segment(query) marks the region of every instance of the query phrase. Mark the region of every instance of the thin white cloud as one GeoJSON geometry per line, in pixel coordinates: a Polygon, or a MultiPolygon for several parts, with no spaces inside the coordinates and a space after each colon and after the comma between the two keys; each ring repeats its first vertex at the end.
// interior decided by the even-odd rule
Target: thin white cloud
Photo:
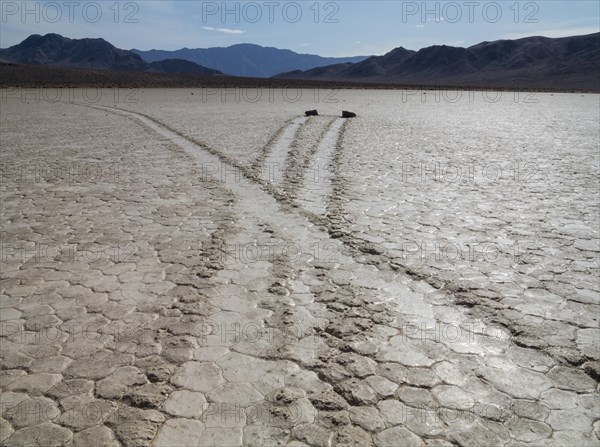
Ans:
{"type": "Polygon", "coordinates": [[[214,31],[223,33],[228,34],[243,34],[247,31],[237,29],[221,28],[216,28],[207,26],[203,26],[202,29],[209,31],[214,31]]]}

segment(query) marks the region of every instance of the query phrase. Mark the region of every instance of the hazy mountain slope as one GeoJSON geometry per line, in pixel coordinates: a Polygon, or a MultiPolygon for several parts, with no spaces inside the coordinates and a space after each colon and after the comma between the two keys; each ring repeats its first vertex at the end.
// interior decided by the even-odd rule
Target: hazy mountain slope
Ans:
{"type": "Polygon", "coordinates": [[[206,48],[191,49],[187,48],[173,51],[155,50],[143,51],[135,49],[131,50],[142,57],[147,63],[172,58],[188,60],[204,66],[213,68],[230,75],[256,77],[270,77],[282,72],[294,70],[305,70],[317,67],[350,62],[357,63],[369,57],[363,56],[340,58],[334,58],[308,54],[301,54],[288,50],[249,44],[239,44],[228,47],[206,48]]]}
{"type": "Polygon", "coordinates": [[[167,73],[178,73],[185,74],[208,75],[213,75],[222,74],[220,71],[208,68],[186,60],[176,59],[169,59],[150,63],[148,65],[149,68],[144,71],[167,73]]]}

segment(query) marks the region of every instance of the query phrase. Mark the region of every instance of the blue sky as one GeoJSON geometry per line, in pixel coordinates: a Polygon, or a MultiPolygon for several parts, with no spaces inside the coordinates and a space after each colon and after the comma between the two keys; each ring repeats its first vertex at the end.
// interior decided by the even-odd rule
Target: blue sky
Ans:
{"type": "Polygon", "coordinates": [[[239,43],[251,43],[328,56],[342,56],[383,54],[398,46],[416,50],[434,44],[469,46],[485,40],[510,39],[534,35],[557,37],[600,32],[600,1],[445,1],[437,2],[405,1],[259,1],[255,2],[179,1],[57,1],[27,2],[1,0],[0,47],[5,48],[20,42],[31,34],[58,33],[71,38],[102,37],[120,48],[168,49],[227,46],[239,43]]]}

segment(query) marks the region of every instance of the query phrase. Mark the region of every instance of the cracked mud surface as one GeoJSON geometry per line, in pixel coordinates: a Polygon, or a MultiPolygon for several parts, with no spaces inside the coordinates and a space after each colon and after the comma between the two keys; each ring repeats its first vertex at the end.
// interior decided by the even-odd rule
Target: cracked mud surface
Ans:
{"type": "Polygon", "coordinates": [[[139,104],[27,104],[16,100],[2,105],[2,197],[1,396],[0,443],[7,446],[271,446],[359,446],[598,445],[600,433],[598,386],[600,353],[599,332],[597,149],[592,124],[597,130],[598,99],[542,95],[539,104],[422,104],[419,97],[393,117],[391,99],[382,92],[344,92],[344,107],[363,112],[348,122],[327,114],[306,119],[297,115],[311,104],[278,103],[257,110],[257,104],[192,103],[188,91],[146,90],[139,104]],[[483,162],[503,167],[500,178],[481,177],[483,162]],[[456,180],[456,167],[474,174],[456,180]],[[434,161],[444,168],[437,178],[434,161]],[[478,123],[468,133],[464,123],[478,123]]]}

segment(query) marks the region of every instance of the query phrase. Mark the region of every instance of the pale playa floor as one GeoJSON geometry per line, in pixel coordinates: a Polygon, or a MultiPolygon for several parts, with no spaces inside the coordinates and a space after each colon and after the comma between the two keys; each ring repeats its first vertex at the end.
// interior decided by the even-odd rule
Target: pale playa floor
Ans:
{"type": "Polygon", "coordinates": [[[403,104],[398,92],[340,92],[335,103],[314,102],[314,92],[304,92],[299,102],[276,101],[256,103],[184,90],[137,91],[138,103],[115,102],[106,89],[101,100],[82,105],[3,99],[1,119],[2,190],[1,402],[0,439],[3,445],[248,446],[597,445],[600,430],[597,380],[600,370],[598,257],[597,96],[538,95],[539,104],[500,102],[423,103],[417,94],[403,104]],[[446,168],[444,178],[418,175],[414,169],[437,162],[446,168]],[[334,116],[343,108],[359,112],[359,119],[345,121],[334,116]],[[481,178],[484,165],[502,169],[499,179],[481,178]],[[298,119],[304,110],[316,107],[326,116],[298,119]],[[457,164],[474,177],[451,178],[457,164]],[[424,256],[412,250],[425,244],[424,256]]]}

